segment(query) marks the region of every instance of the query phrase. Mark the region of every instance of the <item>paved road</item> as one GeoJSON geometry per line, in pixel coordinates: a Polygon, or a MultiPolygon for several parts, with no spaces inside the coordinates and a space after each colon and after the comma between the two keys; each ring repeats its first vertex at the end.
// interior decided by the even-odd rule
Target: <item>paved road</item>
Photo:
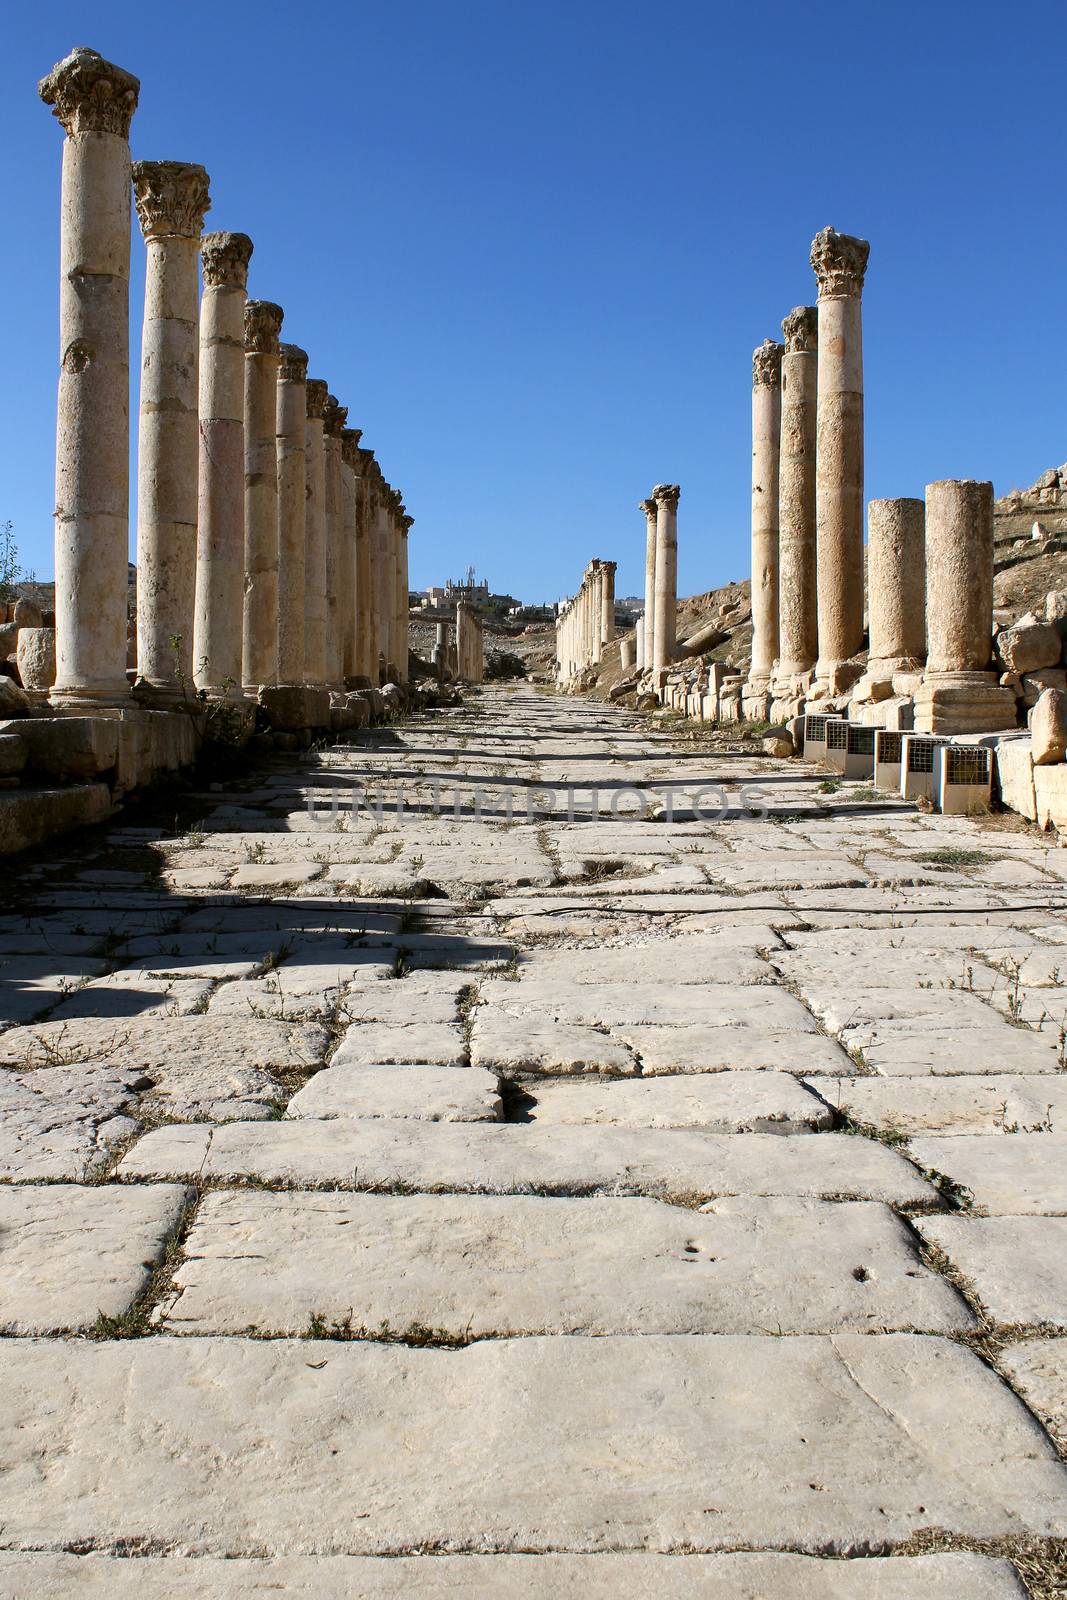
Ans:
{"type": "Polygon", "coordinates": [[[0,932],[0,1596],[630,1597],[991,1600],[1065,1593],[1067,1375],[1067,853],[1033,831],[919,814],[861,787],[523,686],[183,801],[174,827],[125,826],[57,848],[17,872],[0,932]]]}

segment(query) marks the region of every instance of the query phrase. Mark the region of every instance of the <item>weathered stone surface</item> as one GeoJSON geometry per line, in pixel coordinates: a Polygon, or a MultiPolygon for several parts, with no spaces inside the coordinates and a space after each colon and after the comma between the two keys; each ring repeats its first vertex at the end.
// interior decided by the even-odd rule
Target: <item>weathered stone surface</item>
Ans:
{"type": "Polygon", "coordinates": [[[15,777],[23,771],[26,765],[28,751],[26,743],[16,735],[9,733],[0,734],[0,778],[9,779],[15,777]]]}
{"type": "Polygon", "coordinates": [[[29,770],[44,777],[65,780],[89,781],[116,768],[118,757],[120,723],[116,719],[100,717],[64,717],[34,717],[19,724],[19,735],[26,743],[29,770]]]}
{"type": "Polygon", "coordinates": [[[14,1342],[0,1373],[0,1426],[6,1463],[5,1538],[9,1544],[112,1544],[136,1525],[141,1538],[207,1555],[251,1547],[274,1554],[307,1554],[344,1543],[352,1553],[379,1553],[463,1541],[502,1550],[595,1550],[619,1543],[658,1548],[784,1543],[822,1552],[905,1538],[922,1526],[970,1534],[1067,1533],[1067,1473],[1032,1417],[972,1353],[949,1341],[910,1335],[843,1335],[828,1338],[676,1337],[490,1340],[456,1351],[321,1342],[167,1339],[99,1344],[14,1342]],[[62,1428],[56,1426],[56,1395],[62,1395],[62,1428]]]}
{"type": "Polygon", "coordinates": [[[524,1073],[569,1074],[580,1073],[631,1074],[637,1071],[637,1063],[631,1049],[592,1027],[541,1019],[532,1014],[514,1016],[494,1008],[480,1007],[476,1010],[471,1041],[471,1063],[508,1076],[524,1073]]]}
{"type": "Polygon", "coordinates": [[[922,1268],[906,1227],[880,1204],[830,1205],[819,1201],[752,1199],[716,1201],[701,1214],[648,1199],[237,1193],[207,1195],[187,1243],[187,1259],[174,1275],[179,1295],[165,1309],[167,1328],[180,1333],[237,1333],[249,1328],[300,1335],[314,1316],[372,1331],[387,1324],[394,1333],[431,1325],[450,1335],[824,1332],[907,1329],[942,1332],[970,1328],[974,1318],[946,1282],[922,1268]]]}
{"type": "Polygon", "coordinates": [[[452,1023],[419,1022],[403,1025],[355,1022],[349,1026],[332,1059],[333,1066],[354,1068],[366,1065],[407,1064],[424,1064],[460,1068],[466,1061],[466,1049],[460,1028],[452,1023]]]}
{"type": "Polygon", "coordinates": [[[785,1072],[724,1072],[695,1076],[618,1081],[545,1082],[526,1086],[527,1101],[522,1117],[541,1126],[581,1125],[594,1123],[647,1128],[702,1127],[715,1132],[771,1132],[796,1133],[830,1127],[833,1113],[785,1072]]]}
{"type": "Polygon", "coordinates": [[[0,719],[28,717],[33,706],[28,694],[6,674],[0,673],[0,719]]]}
{"type": "Polygon", "coordinates": [[[967,1554],[830,1561],[805,1556],[772,1553],[681,1556],[607,1552],[596,1555],[467,1555],[385,1558],[342,1556],[263,1559],[159,1558],[117,1559],[109,1556],[0,1552],[0,1582],[37,1600],[67,1600],[75,1591],[86,1600],[202,1600],[261,1600],[282,1593],[296,1600],[455,1600],[629,1600],[648,1600],[649,1595],[669,1595],[671,1600],[833,1600],[959,1600],[1025,1600],[1025,1593],[1008,1562],[967,1554]]]}
{"type": "Polygon", "coordinates": [[[0,1178],[25,1180],[78,1179],[138,1130],[139,1093],[151,1083],[138,1071],[83,1064],[20,1073],[0,1070],[0,1178]]]}
{"type": "Polygon", "coordinates": [[[66,1183],[40,1186],[0,1186],[0,1329],[5,1334],[35,1334],[84,1329],[95,1323],[99,1314],[117,1318],[132,1304],[147,1282],[181,1216],[188,1191],[175,1185],[77,1187],[66,1183]]]}
{"type": "Polygon", "coordinates": [[[288,1118],[413,1118],[429,1121],[499,1121],[504,1115],[496,1076],[473,1067],[417,1065],[346,1066],[336,1063],[316,1076],[289,1101],[288,1118]]]}
{"type": "Polygon", "coordinates": [[[896,1206],[927,1206],[935,1194],[902,1156],[875,1142],[827,1132],[819,1137],[745,1134],[721,1136],[694,1130],[641,1130],[597,1126],[566,1129],[477,1124],[427,1124],[416,1121],[338,1119],[325,1122],[293,1121],[268,1125],[231,1123],[215,1130],[193,1126],[161,1128],[146,1134],[121,1162],[123,1177],[180,1177],[201,1172],[205,1178],[257,1177],[269,1181],[366,1187],[402,1184],[424,1190],[507,1193],[535,1190],[553,1193],[611,1192],[685,1198],[740,1194],[877,1199],[896,1206]]]}
{"type": "Polygon", "coordinates": [[[1067,1216],[1067,1135],[1044,1133],[1022,1133],[934,1139],[922,1138],[911,1141],[910,1152],[919,1165],[943,1173],[973,1196],[975,1212],[982,1214],[1016,1216],[1040,1215],[1067,1216]]]}
{"type": "Polygon", "coordinates": [[[111,1020],[83,1019],[12,1029],[0,1036],[0,1065],[35,1067],[90,1060],[113,1066],[151,1070],[197,1068],[210,1064],[218,1070],[253,1068],[264,1070],[313,1065],[323,1059],[328,1039],[322,1028],[255,1019],[237,1025],[233,1020],[197,1016],[180,1018],[111,1020]]]}
{"type": "Polygon", "coordinates": [[[1010,628],[1002,630],[996,640],[997,653],[1006,670],[1020,674],[1041,668],[1059,665],[1062,642],[1054,624],[1041,621],[1031,613],[1027,613],[1010,628]]]}
{"type": "Polygon", "coordinates": [[[999,1364],[1020,1394],[1063,1446],[1067,1448],[1067,1338],[1021,1342],[1004,1349],[999,1358],[999,1364]]]}
{"type": "MultiPolygon", "coordinates": [[[[64,788],[23,790],[0,793],[0,854],[11,853],[35,847],[57,835],[105,821],[110,816],[112,808],[111,793],[106,784],[91,783],[64,788]]],[[[0,676],[0,684],[7,681],[0,676]]]]}
{"type": "Polygon", "coordinates": [[[849,1079],[810,1077],[806,1081],[829,1105],[861,1123],[910,1136],[922,1134],[963,1134],[1049,1130],[1067,1133],[1067,1079],[1047,1074],[1031,1077],[1005,1075],[916,1078],[857,1077],[849,1079]]]}
{"type": "Polygon", "coordinates": [[[994,1321],[1004,1325],[1047,1324],[1067,1329],[1067,1217],[1021,1216],[964,1217],[921,1218],[919,1225],[923,1237],[939,1246],[966,1280],[994,1321]]]}
{"type": "Polygon", "coordinates": [[[17,662],[19,675],[23,689],[41,694],[46,693],[54,684],[56,673],[56,649],[54,628],[25,626],[19,629],[17,644],[17,662]]]}

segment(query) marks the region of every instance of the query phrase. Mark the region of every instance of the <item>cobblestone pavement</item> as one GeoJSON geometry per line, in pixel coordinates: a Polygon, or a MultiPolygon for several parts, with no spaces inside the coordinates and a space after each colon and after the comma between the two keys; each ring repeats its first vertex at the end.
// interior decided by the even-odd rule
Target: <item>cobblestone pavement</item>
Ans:
{"type": "Polygon", "coordinates": [[[1038,833],[927,815],[806,767],[728,751],[616,711],[519,687],[193,797],[191,826],[125,827],[55,848],[14,872],[0,926],[0,1594],[6,1596],[605,1597],[990,1600],[1063,1593],[1067,1523],[1067,1190],[1067,853],[1038,833]]]}

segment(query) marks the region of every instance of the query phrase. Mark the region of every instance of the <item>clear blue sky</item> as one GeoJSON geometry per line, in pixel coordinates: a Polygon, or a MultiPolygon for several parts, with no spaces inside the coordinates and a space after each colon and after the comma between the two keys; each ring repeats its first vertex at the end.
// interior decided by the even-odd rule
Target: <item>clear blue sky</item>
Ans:
{"type": "MultiPolygon", "coordinates": [[[[813,299],[809,240],[826,223],[873,241],[865,298],[868,497],[921,494],[925,482],[947,476],[992,477],[998,493],[1067,458],[1063,0],[894,0],[636,3],[632,0],[398,0],[379,6],[59,4],[7,9],[0,79],[0,130],[7,168],[1,518],[13,518],[24,564],[51,575],[60,128],[36,97],[36,80],[75,44],[92,45],[143,80],[131,141],[135,157],[201,161],[211,174],[214,204],[206,226],[247,231],[255,242],[250,291],[286,308],[284,337],[307,347],[413,513],[412,583],[425,586],[474,564],[493,586],[532,600],[569,592],[591,556],[618,559],[620,595],[639,588],[644,532],[636,503],[657,480],[680,482],[680,586],[687,593],[748,575],[750,353],[793,305],[813,299]]],[[[144,246],[134,228],[133,345],[136,374],[144,246]]]]}

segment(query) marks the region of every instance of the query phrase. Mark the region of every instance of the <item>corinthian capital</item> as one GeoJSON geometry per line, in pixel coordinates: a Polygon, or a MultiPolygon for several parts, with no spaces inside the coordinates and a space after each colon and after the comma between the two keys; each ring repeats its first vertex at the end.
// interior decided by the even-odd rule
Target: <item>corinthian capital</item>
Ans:
{"type": "Polygon", "coordinates": [[[658,506],[663,506],[672,511],[676,511],[680,495],[680,485],[665,484],[654,486],[651,496],[658,506]]]}
{"type": "Polygon", "coordinates": [[[335,396],[328,393],[326,400],[323,415],[325,435],[339,437],[347,420],[348,408],[340,405],[335,396]]]}
{"type": "Polygon", "coordinates": [[[212,232],[204,235],[201,241],[201,257],[205,287],[231,287],[242,289],[247,287],[248,266],[253,250],[252,240],[246,234],[230,232],[212,232]]]}
{"type": "Polygon", "coordinates": [[[657,508],[655,500],[651,497],[640,501],[637,508],[645,513],[646,517],[655,517],[657,512],[657,508]]]}
{"type": "Polygon", "coordinates": [[[143,236],[147,240],[164,237],[200,238],[205,214],[210,207],[209,180],[206,170],[200,165],[169,161],[138,161],[132,165],[135,205],[143,236]]]}
{"type": "Polygon", "coordinates": [[[762,387],[779,388],[781,381],[781,362],[784,351],[784,346],[767,338],[753,353],[752,364],[752,378],[753,388],[762,387]]]}
{"type": "Polygon", "coordinates": [[[360,465],[359,458],[361,454],[358,447],[363,430],[346,428],[341,433],[342,445],[342,458],[346,464],[358,471],[360,465]]]}
{"type": "Polygon", "coordinates": [[[328,386],[325,380],[313,379],[307,379],[307,415],[309,419],[318,420],[323,419],[328,398],[328,386]]]}
{"type": "Polygon", "coordinates": [[[810,260],[817,279],[820,298],[861,296],[870,250],[869,242],[856,237],[837,233],[832,227],[826,227],[818,233],[812,242],[810,260]]]}
{"type": "Polygon", "coordinates": [[[309,358],[307,352],[294,344],[283,343],[278,347],[281,358],[278,376],[281,381],[305,383],[309,358]]]}
{"type": "Polygon", "coordinates": [[[782,321],[781,325],[787,353],[798,353],[817,349],[818,327],[818,314],[817,307],[802,306],[794,308],[782,321]]]}
{"type": "Polygon", "coordinates": [[[128,139],[132,117],[137,105],[140,85],[136,77],[102,58],[95,50],[78,46],[39,83],[39,95],[70,135],[89,133],[110,133],[128,139]]]}
{"type": "Polygon", "coordinates": [[[244,349],[248,353],[277,355],[279,347],[279,337],[284,315],[281,307],[269,301],[251,300],[246,303],[244,310],[244,349]]]}

